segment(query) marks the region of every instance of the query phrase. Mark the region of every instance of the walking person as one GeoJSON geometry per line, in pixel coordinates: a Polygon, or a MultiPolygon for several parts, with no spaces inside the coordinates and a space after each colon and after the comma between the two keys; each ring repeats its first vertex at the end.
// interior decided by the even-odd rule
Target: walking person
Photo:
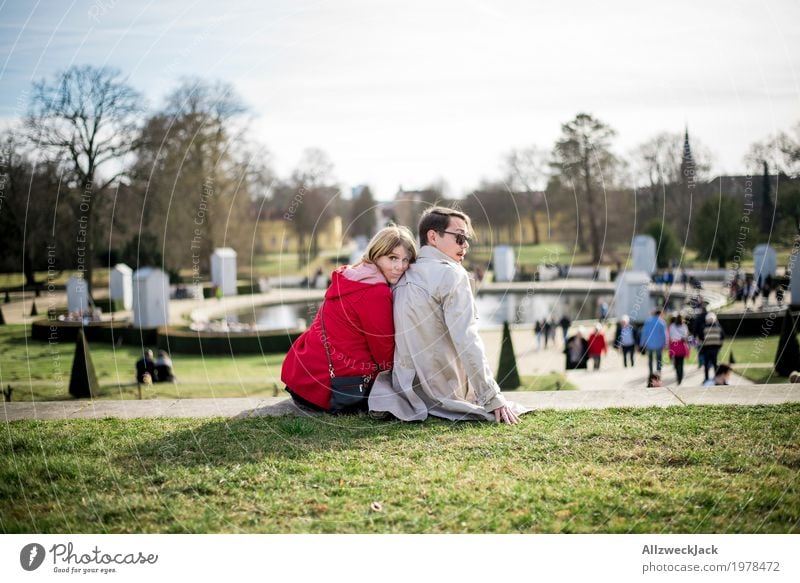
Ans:
{"type": "Polygon", "coordinates": [[[640,346],[642,350],[647,352],[649,373],[654,373],[653,366],[655,360],[656,366],[656,371],[660,373],[662,368],[663,351],[667,344],[667,327],[665,321],[661,318],[661,309],[655,309],[651,317],[646,320],[643,327],[640,339],[640,346]]]}
{"type": "Polygon", "coordinates": [[[713,312],[709,312],[706,316],[706,324],[703,334],[703,340],[700,351],[703,356],[704,366],[704,380],[709,381],[709,370],[713,367],[715,376],[718,368],[718,356],[724,340],[724,333],[718,321],[716,316],[713,312]]]}
{"type": "Polygon", "coordinates": [[[552,339],[553,327],[552,320],[549,318],[544,318],[542,326],[542,330],[544,338],[544,346],[547,350],[549,341],[552,339]]]}
{"type": "Polygon", "coordinates": [[[635,326],[631,325],[629,316],[627,314],[622,316],[616,328],[613,345],[615,349],[622,351],[624,367],[627,368],[629,358],[631,367],[634,367],[634,356],[639,340],[639,335],[638,330],[635,326]]]}
{"type": "Polygon", "coordinates": [[[681,385],[684,375],[684,359],[689,356],[689,332],[688,327],[684,322],[681,314],[677,314],[673,317],[668,330],[669,354],[676,371],[677,380],[677,384],[681,385]]]}
{"type": "Polygon", "coordinates": [[[562,329],[563,339],[565,347],[568,340],[568,333],[571,323],[571,321],[566,314],[560,318],[559,325],[562,329]]]}
{"type": "Polygon", "coordinates": [[[539,351],[541,350],[542,346],[543,326],[541,320],[536,319],[534,328],[536,343],[536,350],[539,351]]]}
{"type": "Polygon", "coordinates": [[[703,354],[699,349],[702,344],[703,336],[706,323],[707,308],[702,296],[698,296],[698,305],[695,310],[695,314],[691,322],[691,327],[690,331],[693,337],[693,342],[698,349],[698,369],[703,367],[703,354]]]}
{"type": "Polygon", "coordinates": [[[594,330],[588,340],[588,353],[593,363],[593,370],[595,371],[599,370],[602,356],[607,352],[607,344],[604,333],[603,326],[601,323],[597,323],[594,330]]]}

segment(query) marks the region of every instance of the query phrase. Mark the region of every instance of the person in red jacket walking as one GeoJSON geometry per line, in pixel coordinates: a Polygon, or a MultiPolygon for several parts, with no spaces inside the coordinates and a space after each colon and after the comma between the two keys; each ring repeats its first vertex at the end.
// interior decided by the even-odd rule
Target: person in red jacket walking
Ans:
{"type": "Polygon", "coordinates": [[[328,358],[323,341],[323,324],[332,366],[336,377],[365,377],[370,388],[377,372],[392,369],[394,354],[394,330],[391,287],[416,259],[417,249],[412,233],[406,227],[390,226],[379,231],[370,242],[361,261],[353,266],[343,266],[334,271],[323,302],[312,325],[292,345],[282,366],[281,378],[294,401],[302,407],[324,411],[330,411],[331,385],[328,358]]]}
{"type": "Polygon", "coordinates": [[[607,345],[602,324],[597,323],[594,330],[588,339],[588,354],[593,362],[593,370],[599,370],[602,355],[607,352],[607,345]]]}

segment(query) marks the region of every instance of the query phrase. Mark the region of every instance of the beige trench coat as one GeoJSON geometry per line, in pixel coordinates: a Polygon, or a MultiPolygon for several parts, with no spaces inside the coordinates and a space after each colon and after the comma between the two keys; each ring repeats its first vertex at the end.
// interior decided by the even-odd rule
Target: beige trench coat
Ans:
{"type": "Polygon", "coordinates": [[[429,415],[455,420],[494,420],[493,410],[508,404],[516,414],[527,412],[526,408],[514,403],[507,403],[488,366],[483,343],[478,333],[476,306],[466,270],[437,249],[426,245],[421,249],[416,263],[412,265],[394,288],[395,353],[393,371],[379,374],[374,384],[369,399],[369,410],[379,412],[389,412],[404,421],[422,421],[429,415]]]}

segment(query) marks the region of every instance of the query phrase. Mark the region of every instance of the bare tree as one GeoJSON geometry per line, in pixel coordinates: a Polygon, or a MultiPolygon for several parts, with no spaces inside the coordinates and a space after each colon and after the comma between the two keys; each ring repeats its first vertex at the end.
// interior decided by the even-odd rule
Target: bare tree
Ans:
{"type": "Polygon", "coordinates": [[[72,253],[74,246],[65,235],[64,227],[73,220],[72,193],[61,182],[61,169],[55,161],[47,160],[34,164],[26,141],[17,133],[12,130],[5,135],[0,143],[0,246],[3,250],[0,266],[3,270],[23,272],[26,286],[36,287],[35,270],[62,270],[64,265],[73,265],[72,253]]]}
{"type": "Polygon", "coordinates": [[[788,131],[781,131],[760,142],[752,144],[745,159],[752,172],[759,172],[763,163],[767,163],[770,171],[794,178],[800,177],[800,122],[798,122],[788,131]]]}
{"type": "Polygon", "coordinates": [[[538,226],[539,198],[535,193],[544,191],[547,182],[549,165],[549,156],[547,152],[535,146],[526,148],[514,149],[505,157],[505,171],[506,179],[512,191],[527,194],[520,199],[526,203],[522,211],[530,214],[533,225],[534,244],[539,244],[541,240],[538,226]]]}
{"type": "Polygon", "coordinates": [[[291,178],[291,187],[293,194],[288,212],[283,215],[291,221],[292,227],[300,240],[299,261],[302,266],[307,257],[313,258],[318,255],[318,232],[330,223],[336,212],[335,201],[340,193],[335,183],[333,174],[334,166],[327,154],[318,148],[308,148],[303,153],[300,161],[291,178]],[[306,249],[306,238],[310,236],[310,246],[306,249]]]}
{"type": "Polygon", "coordinates": [[[710,167],[711,153],[695,137],[690,140],[688,130],[684,134],[667,132],[657,134],[638,146],[631,154],[633,186],[637,194],[636,201],[641,203],[637,211],[641,213],[640,225],[655,220],[667,223],[679,236],[685,246],[691,239],[690,231],[704,196],[701,184],[707,177],[710,167]]]}
{"type": "Polygon", "coordinates": [[[29,136],[36,146],[53,152],[68,165],[80,194],[76,241],[79,258],[79,270],[84,272],[88,291],[91,298],[95,242],[94,227],[97,204],[106,189],[126,173],[123,158],[135,149],[138,118],[142,103],[140,94],[127,84],[119,71],[107,67],[75,66],[63,71],[52,83],[43,80],[35,84],[26,121],[29,136]],[[98,182],[100,168],[114,168],[98,182]]]}
{"type": "Polygon", "coordinates": [[[211,255],[215,247],[230,246],[242,254],[252,247],[253,232],[249,229],[252,199],[266,194],[269,188],[270,173],[258,163],[266,154],[256,150],[245,140],[246,129],[240,121],[247,109],[230,84],[187,77],[167,96],[164,108],[148,119],[142,131],[142,143],[136,163],[137,189],[141,202],[141,230],[155,236],[161,245],[165,269],[172,271],[191,266],[197,276],[208,269],[211,255]]]}
{"type": "Polygon", "coordinates": [[[609,212],[603,196],[607,184],[613,176],[614,167],[617,163],[616,157],[610,152],[610,141],[616,132],[606,124],[585,113],[580,113],[573,120],[562,125],[562,138],[556,142],[553,154],[553,167],[558,171],[561,182],[578,193],[578,199],[584,208],[579,208],[578,226],[588,223],[592,257],[593,263],[600,262],[605,233],[601,231],[607,223],[603,221],[609,212]]]}

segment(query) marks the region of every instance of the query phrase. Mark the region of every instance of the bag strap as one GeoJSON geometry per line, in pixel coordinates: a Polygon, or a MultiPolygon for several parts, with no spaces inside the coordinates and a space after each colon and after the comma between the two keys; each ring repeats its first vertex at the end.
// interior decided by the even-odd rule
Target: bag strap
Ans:
{"type": "Polygon", "coordinates": [[[335,378],[335,373],[329,351],[327,338],[324,323],[324,308],[325,302],[324,300],[320,308],[320,316],[322,331],[323,347],[324,347],[328,363],[329,373],[331,379],[335,378]]]}
{"type": "MultiPolygon", "coordinates": [[[[320,317],[322,332],[323,347],[324,347],[328,363],[329,374],[331,379],[335,379],[335,373],[329,351],[329,342],[328,344],[324,323],[324,306],[326,302],[324,300],[320,308],[320,317]]],[[[372,378],[372,374],[363,375],[364,382],[369,382],[372,378]]]]}

